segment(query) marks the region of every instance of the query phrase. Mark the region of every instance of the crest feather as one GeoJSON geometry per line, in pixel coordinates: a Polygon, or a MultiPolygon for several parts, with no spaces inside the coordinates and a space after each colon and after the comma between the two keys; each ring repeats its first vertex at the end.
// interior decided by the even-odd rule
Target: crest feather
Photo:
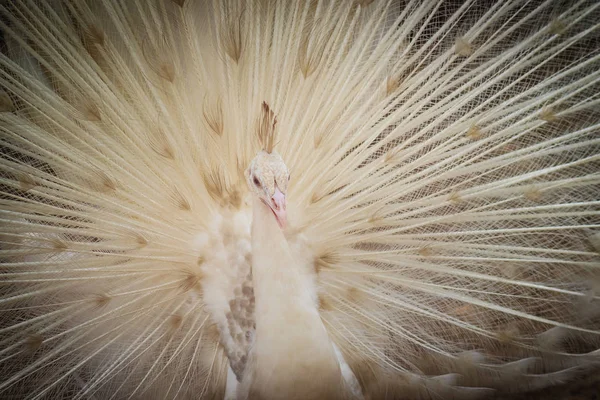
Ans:
{"type": "Polygon", "coordinates": [[[258,138],[260,146],[268,153],[272,153],[275,144],[277,119],[274,112],[273,112],[268,104],[263,100],[261,114],[259,122],[258,131],[258,138]]]}

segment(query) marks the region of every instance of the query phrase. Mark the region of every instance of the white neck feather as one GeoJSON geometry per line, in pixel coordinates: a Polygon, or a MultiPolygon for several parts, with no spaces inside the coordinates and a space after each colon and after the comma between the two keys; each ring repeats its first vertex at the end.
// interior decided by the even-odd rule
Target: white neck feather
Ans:
{"type": "Polygon", "coordinates": [[[255,341],[250,353],[249,365],[242,384],[248,391],[251,398],[288,399],[306,399],[339,398],[342,391],[342,376],[333,346],[322,322],[314,298],[314,282],[306,272],[306,266],[293,257],[286,239],[269,209],[258,200],[254,198],[252,230],[253,275],[256,310],[256,332],[255,341]]]}

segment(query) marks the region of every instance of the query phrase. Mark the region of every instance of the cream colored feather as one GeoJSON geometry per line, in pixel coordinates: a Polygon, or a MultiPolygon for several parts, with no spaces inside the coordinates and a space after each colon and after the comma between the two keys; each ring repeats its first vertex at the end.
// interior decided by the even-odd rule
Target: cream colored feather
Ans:
{"type": "MultiPolygon", "coordinates": [[[[600,360],[600,3],[594,1],[560,2],[552,1],[384,1],[17,0],[0,4],[0,372],[0,398],[191,399],[253,396],[257,398],[480,398],[536,391],[593,373],[600,360]],[[261,149],[276,150],[291,174],[286,191],[288,226],[281,231],[266,207],[253,196],[246,170],[261,149]],[[276,126],[276,136],[263,137],[268,125],[276,126]]],[[[288,182],[283,172],[256,178],[288,182]]]]}

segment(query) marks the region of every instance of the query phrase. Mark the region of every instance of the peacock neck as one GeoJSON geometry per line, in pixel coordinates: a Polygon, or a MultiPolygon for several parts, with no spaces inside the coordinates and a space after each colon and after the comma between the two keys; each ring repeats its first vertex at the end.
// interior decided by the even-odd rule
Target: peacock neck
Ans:
{"type": "MultiPolygon", "coordinates": [[[[278,225],[270,209],[259,200],[255,200],[253,208],[252,231],[253,277],[254,275],[255,293],[262,293],[261,299],[256,299],[258,308],[259,304],[266,305],[274,300],[281,304],[292,303],[298,304],[299,300],[306,308],[312,308],[317,313],[314,300],[311,294],[314,288],[310,287],[313,283],[303,272],[301,260],[294,258],[283,232],[278,225]]],[[[273,314],[262,314],[266,316],[273,314]]]]}
{"type": "Polygon", "coordinates": [[[255,393],[261,393],[258,397],[290,399],[295,398],[313,399],[322,398],[337,398],[340,392],[341,374],[332,344],[321,320],[314,298],[314,283],[300,260],[294,258],[284,235],[268,207],[255,198],[253,207],[252,240],[254,293],[256,306],[256,335],[250,358],[253,364],[254,380],[252,386],[255,393]]]}

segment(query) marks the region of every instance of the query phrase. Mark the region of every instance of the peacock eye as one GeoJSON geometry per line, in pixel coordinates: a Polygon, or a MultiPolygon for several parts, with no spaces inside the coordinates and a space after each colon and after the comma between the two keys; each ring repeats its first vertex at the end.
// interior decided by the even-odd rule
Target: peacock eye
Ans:
{"type": "Polygon", "coordinates": [[[254,184],[258,187],[262,186],[260,184],[260,183],[259,179],[255,176],[254,175],[253,180],[254,184]]]}

